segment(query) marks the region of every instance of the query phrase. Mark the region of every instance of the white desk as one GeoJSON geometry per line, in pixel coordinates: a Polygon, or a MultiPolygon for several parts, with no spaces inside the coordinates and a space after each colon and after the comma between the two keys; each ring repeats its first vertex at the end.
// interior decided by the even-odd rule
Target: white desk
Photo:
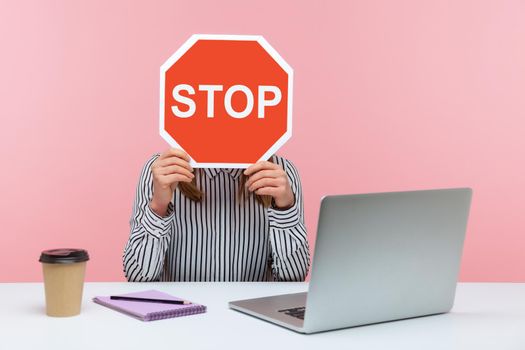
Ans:
{"type": "Polygon", "coordinates": [[[525,284],[459,284],[455,306],[452,312],[448,314],[347,329],[310,335],[302,335],[232,310],[227,309],[227,301],[283,293],[304,291],[307,287],[306,283],[86,283],[82,313],[78,316],[69,318],[53,318],[45,316],[43,285],[39,283],[2,283],[0,287],[0,311],[1,316],[0,333],[0,349],[138,349],[145,350],[168,349],[320,349],[324,350],[341,349],[415,349],[419,350],[486,349],[492,350],[525,349],[525,284]],[[108,295],[142,290],[154,288],[207,305],[208,313],[188,317],[149,322],[140,321],[93,303],[90,299],[96,295],[108,295]]]}

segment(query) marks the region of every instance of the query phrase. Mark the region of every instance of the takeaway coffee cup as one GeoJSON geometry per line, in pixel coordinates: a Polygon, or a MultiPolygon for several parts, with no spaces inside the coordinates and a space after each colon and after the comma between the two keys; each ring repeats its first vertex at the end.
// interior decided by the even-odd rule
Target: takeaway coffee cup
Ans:
{"type": "Polygon", "coordinates": [[[42,264],[43,269],[45,293],[46,305],[46,312],[48,316],[63,317],[78,315],[80,312],[82,297],[86,263],[89,259],[87,251],[82,249],[75,249],[66,248],[62,249],[56,249],[46,250],[42,252],[39,260],[42,264]]]}

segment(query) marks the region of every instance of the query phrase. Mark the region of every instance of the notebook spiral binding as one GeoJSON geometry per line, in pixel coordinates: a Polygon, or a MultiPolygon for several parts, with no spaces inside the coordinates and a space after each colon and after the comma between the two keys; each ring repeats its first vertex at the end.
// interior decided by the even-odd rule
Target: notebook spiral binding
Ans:
{"type": "Polygon", "coordinates": [[[198,306],[195,306],[182,309],[166,311],[153,313],[147,316],[147,320],[150,321],[163,319],[175,317],[185,316],[202,313],[206,312],[206,306],[202,305],[198,306]]]}

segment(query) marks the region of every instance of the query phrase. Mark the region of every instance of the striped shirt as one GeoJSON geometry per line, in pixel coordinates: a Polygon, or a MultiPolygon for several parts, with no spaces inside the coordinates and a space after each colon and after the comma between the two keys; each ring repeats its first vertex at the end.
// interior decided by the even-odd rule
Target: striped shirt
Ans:
{"type": "Polygon", "coordinates": [[[197,187],[203,191],[203,201],[197,202],[185,197],[177,188],[165,217],[160,217],[150,209],[149,205],[153,191],[151,165],[160,155],[156,154],[147,161],[142,170],[136,192],[136,196],[130,221],[131,232],[123,253],[123,267],[127,281],[304,281],[309,268],[310,260],[306,229],[304,223],[303,198],[300,180],[297,170],[291,162],[279,156],[274,156],[273,161],[285,170],[295,197],[294,205],[284,211],[271,207],[266,208],[250,193],[243,202],[237,196],[242,169],[195,168],[194,173],[197,187]]]}

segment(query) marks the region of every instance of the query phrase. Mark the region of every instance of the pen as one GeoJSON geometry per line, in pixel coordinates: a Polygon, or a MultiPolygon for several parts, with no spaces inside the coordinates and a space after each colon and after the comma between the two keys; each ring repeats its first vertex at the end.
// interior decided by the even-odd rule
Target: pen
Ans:
{"type": "Polygon", "coordinates": [[[110,296],[111,301],[112,300],[120,300],[131,301],[144,302],[161,303],[166,304],[170,304],[187,305],[192,303],[188,301],[178,300],[161,299],[147,298],[133,297],[121,296],[110,296]]]}

